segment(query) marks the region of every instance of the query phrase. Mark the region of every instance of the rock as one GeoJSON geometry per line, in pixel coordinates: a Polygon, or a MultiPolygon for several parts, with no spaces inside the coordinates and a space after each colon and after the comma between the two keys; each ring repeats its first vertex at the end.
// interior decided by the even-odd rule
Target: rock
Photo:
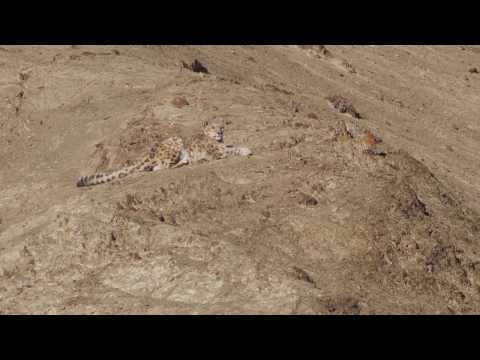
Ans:
{"type": "Polygon", "coordinates": [[[189,105],[189,103],[186,99],[185,97],[181,96],[176,96],[171,102],[172,105],[178,108],[182,108],[189,105]]]}
{"type": "Polygon", "coordinates": [[[199,61],[196,58],[190,65],[182,61],[182,66],[187,69],[194,72],[198,73],[202,73],[209,74],[209,72],[207,68],[199,61]]]}
{"type": "Polygon", "coordinates": [[[326,99],[333,107],[335,109],[340,113],[348,114],[357,119],[361,119],[362,117],[352,104],[351,101],[344,97],[339,95],[331,95],[333,96],[328,96],[326,99]]]}
{"type": "Polygon", "coordinates": [[[308,207],[312,207],[318,205],[319,201],[314,197],[310,195],[303,193],[301,193],[300,196],[300,204],[304,205],[308,207]]]}

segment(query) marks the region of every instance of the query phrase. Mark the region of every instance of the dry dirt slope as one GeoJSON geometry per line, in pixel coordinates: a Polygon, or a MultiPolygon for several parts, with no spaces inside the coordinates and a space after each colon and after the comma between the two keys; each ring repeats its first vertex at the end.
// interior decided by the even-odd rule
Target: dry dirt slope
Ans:
{"type": "Polygon", "coordinates": [[[68,46],[32,47],[2,46],[0,52],[0,313],[280,313],[284,314],[455,313],[478,313],[480,309],[480,171],[478,155],[480,148],[480,76],[473,68],[480,68],[480,48],[468,46],[196,46],[68,46]],[[124,165],[149,149],[150,144],[174,134],[186,136],[198,130],[202,119],[223,118],[226,123],[226,142],[248,146],[255,152],[251,158],[233,158],[151,174],[136,175],[113,183],[90,188],[75,188],[77,176],[124,165]],[[324,98],[335,93],[349,98],[362,116],[358,123],[381,139],[386,156],[365,154],[355,139],[334,133],[339,121],[349,118],[332,110],[324,98]],[[190,63],[197,58],[210,70],[206,76],[179,68],[181,60],[190,63]],[[171,100],[181,95],[190,103],[183,107],[173,106],[171,100]]]}

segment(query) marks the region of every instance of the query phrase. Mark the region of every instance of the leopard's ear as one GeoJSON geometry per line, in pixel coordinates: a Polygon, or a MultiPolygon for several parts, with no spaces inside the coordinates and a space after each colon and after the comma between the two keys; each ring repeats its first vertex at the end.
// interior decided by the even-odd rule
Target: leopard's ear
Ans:
{"type": "Polygon", "coordinates": [[[209,123],[207,120],[202,122],[202,127],[206,127],[210,124],[209,123]]]}

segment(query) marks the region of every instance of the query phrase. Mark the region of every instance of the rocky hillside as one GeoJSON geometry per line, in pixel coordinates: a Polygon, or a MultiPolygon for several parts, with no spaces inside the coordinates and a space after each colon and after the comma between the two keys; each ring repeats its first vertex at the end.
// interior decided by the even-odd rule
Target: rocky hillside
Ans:
{"type": "Polygon", "coordinates": [[[1,46],[0,56],[0,314],[330,314],[455,314],[480,313],[480,46],[294,46],[1,46]],[[252,157],[235,157],[151,173],[138,174],[103,185],[77,188],[78,176],[123,167],[147,153],[153,144],[173,135],[187,137],[199,131],[203,120],[222,119],[225,123],[225,142],[250,147],[252,157]]]}

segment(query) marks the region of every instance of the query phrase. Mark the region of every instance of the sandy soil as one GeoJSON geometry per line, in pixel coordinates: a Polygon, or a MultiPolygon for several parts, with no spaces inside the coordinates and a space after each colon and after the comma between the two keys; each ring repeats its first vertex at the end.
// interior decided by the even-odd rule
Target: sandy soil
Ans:
{"type": "Polygon", "coordinates": [[[35,314],[455,314],[480,313],[480,73],[480,46],[328,46],[0,46],[0,314],[35,314]],[[236,157],[159,172],[139,174],[112,183],[86,188],[75,187],[78,176],[120,167],[145,154],[153,143],[173,135],[188,136],[199,130],[202,121],[215,118],[226,120],[226,142],[250,147],[255,152],[250,158],[236,157]],[[383,155],[366,153],[357,141],[339,131],[342,120],[353,121],[380,139],[383,155]],[[362,117],[356,120],[336,111],[324,98],[337,94],[350,100],[362,117]],[[197,59],[208,69],[209,74],[196,73],[179,66],[197,59]],[[175,97],[184,97],[189,105],[178,106],[175,97]]]}

